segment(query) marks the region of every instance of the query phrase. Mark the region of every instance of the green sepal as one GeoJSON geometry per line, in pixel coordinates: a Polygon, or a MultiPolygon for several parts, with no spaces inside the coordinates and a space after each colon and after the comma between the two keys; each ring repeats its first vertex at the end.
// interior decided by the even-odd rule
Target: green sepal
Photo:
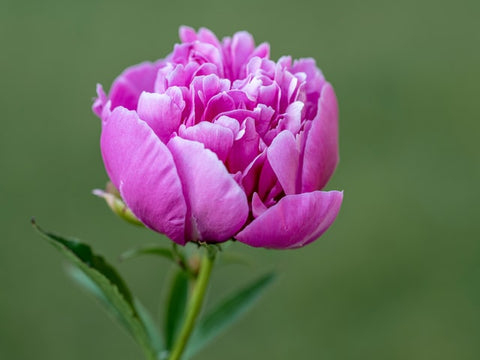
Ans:
{"type": "Polygon", "coordinates": [[[70,271],[70,275],[85,289],[91,293],[102,302],[109,311],[132,336],[144,351],[148,359],[155,359],[158,352],[154,343],[158,343],[158,339],[153,339],[153,333],[148,331],[147,327],[143,320],[145,315],[141,316],[136,306],[136,302],[133,298],[131,293],[123,280],[115,269],[100,256],[95,254],[89,246],[73,238],[65,238],[43,230],[32,219],[32,223],[35,229],[51,244],[70,260],[76,270],[70,271]]]}
{"type": "Polygon", "coordinates": [[[217,336],[237,320],[250,309],[275,278],[275,274],[268,273],[239,290],[227,298],[202,318],[197,326],[187,347],[186,354],[186,358],[189,358],[204,347],[217,336]]]}
{"type": "Polygon", "coordinates": [[[92,191],[93,194],[104,199],[112,211],[121,218],[132,224],[143,227],[144,225],[133,213],[124,202],[115,186],[109,181],[106,186],[106,190],[96,189],[92,191]]]}

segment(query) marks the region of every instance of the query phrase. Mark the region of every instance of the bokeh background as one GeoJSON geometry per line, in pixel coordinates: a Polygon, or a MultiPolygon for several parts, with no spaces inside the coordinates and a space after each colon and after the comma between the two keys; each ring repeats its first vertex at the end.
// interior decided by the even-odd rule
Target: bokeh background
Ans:
{"type": "Polygon", "coordinates": [[[167,55],[176,41],[178,25],[207,26],[222,37],[244,29],[252,32],[258,42],[270,41],[273,59],[285,54],[297,57],[314,57],[337,91],[340,105],[341,163],[328,189],[345,189],[345,201],[337,221],[321,240],[304,249],[283,252],[253,249],[237,244],[229,249],[251,257],[253,265],[216,268],[210,303],[267,269],[275,269],[282,275],[253,311],[196,357],[200,359],[314,359],[337,360],[358,359],[463,360],[480,358],[480,152],[479,148],[480,42],[480,2],[473,0],[446,1],[420,0],[261,1],[255,0],[231,1],[75,0],[0,0],[0,200],[0,359],[141,359],[141,353],[123,331],[65,275],[63,257],[33,232],[28,220],[34,215],[43,227],[86,240],[118,266],[134,291],[153,312],[158,313],[163,281],[169,277],[169,265],[159,259],[147,258],[119,264],[116,256],[129,247],[152,242],[166,243],[165,239],[129,226],[112,215],[100,200],[90,194],[91,189],[102,187],[107,179],[99,151],[100,124],[90,109],[97,81],[107,87],[126,66],[167,55]]]}

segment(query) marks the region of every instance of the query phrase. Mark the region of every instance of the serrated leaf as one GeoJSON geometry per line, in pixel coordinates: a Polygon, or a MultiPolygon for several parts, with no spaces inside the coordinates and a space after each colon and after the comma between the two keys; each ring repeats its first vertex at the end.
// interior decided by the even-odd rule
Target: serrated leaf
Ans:
{"type": "Polygon", "coordinates": [[[179,269],[175,271],[171,281],[168,297],[167,297],[164,315],[164,329],[166,350],[170,350],[174,343],[179,330],[182,324],[188,297],[189,277],[185,271],[179,269]]]}
{"type": "Polygon", "coordinates": [[[52,233],[45,231],[38,227],[34,221],[31,222],[39,233],[71,261],[71,263],[79,270],[71,273],[76,281],[86,289],[95,295],[109,310],[119,321],[140,345],[149,359],[156,359],[155,351],[145,325],[142,321],[135,306],[131,293],[123,280],[115,269],[100,256],[95,254],[89,246],[75,239],[62,237],[52,233]]]}
{"type": "Polygon", "coordinates": [[[131,249],[125,252],[120,256],[121,260],[125,260],[137,257],[143,255],[153,255],[163,257],[173,261],[176,260],[172,250],[168,248],[160,247],[156,245],[148,245],[137,248],[131,249]]]}
{"type": "Polygon", "coordinates": [[[186,358],[190,357],[205,346],[229,326],[237,320],[252,307],[266,289],[272,282],[275,276],[272,272],[261,277],[233,294],[221,303],[204,317],[201,320],[193,334],[188,346],[186,353],[186,358]]]}

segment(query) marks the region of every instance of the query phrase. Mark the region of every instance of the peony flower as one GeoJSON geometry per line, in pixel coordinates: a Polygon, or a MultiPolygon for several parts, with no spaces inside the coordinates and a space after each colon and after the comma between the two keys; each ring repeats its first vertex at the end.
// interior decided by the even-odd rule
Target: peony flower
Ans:
{"type": "Polygon", "coordinates": [[[344,193],[337,191],[321,191],[335,170],[338,160],[338,111],[335,93],[311,58],[292,61],[290,57],[282,57],[276,62],[269,59],[269,46],[266,42],[256,47],[252,36],[246,32],[240,32],[220,42],[212,32],[203,28],[197,32],[187,27],[180,27],[181,41],[166,58],[153,63],[147,62],[128,68],[115,80],[107,96],[99,84],[93,110],[102,119],[101,149],[106,171],[127,205],[139,220],[152,230],[162,233],[180,245],[190,242],[218,243],[232,238],[252,246],[283,249],[301,247],[315,240],[327,230],[337,216],[344,193]]]}

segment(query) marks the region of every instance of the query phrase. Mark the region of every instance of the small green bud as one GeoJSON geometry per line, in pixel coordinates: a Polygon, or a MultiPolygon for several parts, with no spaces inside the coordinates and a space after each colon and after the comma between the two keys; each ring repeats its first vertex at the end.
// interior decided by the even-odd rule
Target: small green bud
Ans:
{"type": "Polygon", "coordinates": [[[118,191],[112,183],[108,182],[105,190],[95,189],[91,192],[95,195],[104,199],[113,212],[121,218],[132,224],[139,226],[145,226],[133,213],[123,201],[118,191]]]}

